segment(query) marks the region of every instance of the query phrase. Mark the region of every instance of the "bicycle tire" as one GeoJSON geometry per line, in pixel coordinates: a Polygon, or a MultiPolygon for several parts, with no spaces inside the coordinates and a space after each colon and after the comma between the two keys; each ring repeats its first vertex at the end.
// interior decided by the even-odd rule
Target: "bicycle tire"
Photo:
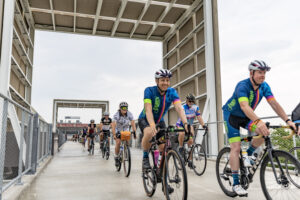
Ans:
{"type": "Polygon", "coordinates": [[[229,181],[229,185],[230,187],[232,186],[229,177],[227,177],[227,173],[225,176],[224,172],[226,168],[227,165],[226,164],[223,170],[222,168],[222,174],[220,171],[220,164],[222,156],[226,153],[230,153],[230,148],[228,147],[224,147],[223,150],[222,148],[218,154],[218,156],[216,162],[216,174],[218,182],[222,190],[227,196],[232,197],[236,197],[237,195],[234,191],[226,189],[225,185],[222,182],[221,178],[227,181],[229,181]],[[229,178],[228,179],[228,180],[225,179],[229,178]]]}
{"type": "MultiPolygon", "coordinates": [[[[181,179],[176,179],[176,175],[174,180],[169,180],[170,173],[168,167],[169,166],[171,166],[171,163],[169,163],[171,157],[175,160],[174,165],[176,170],[176,174],[179,171],[181,171],[182,175],[182,183],[183,191],[182,198],[179,199],[186,200],[188,196],[188,186],[186,170],[185,166],[178,152],[172,149],[173,150],[169,150],[166,156],[164,166],[163,180],[164,193],[166,197],[167,200],[174,199],[170,196],[175,193],[175,189],[173,188],[174,189],[173,193],[169,193],[169,190],[167,189],[171,182],[176,182],[181,179]],[[178,167],[177,168],[177,163],[180,166],[178,167]]],[[[178,189],[178,183],[176,183],[176,189],[178,189]]]]}
{"type": "MultiPolygon", "coordinates": [[[[269,178],[274,176],[273,174],[268,176],[266,173],[267,169],[266,168],[270,159],[268,155],[267,154],[262,162],[262,163],[260,171],[260,180],[262,189],[265,196],[268,200],[274,199],[273,195],[270,195],[266,185],[266,179],[265,175],[269,178]]],[[[277,166],[278,164],[277,160],[280,160],[279,157],[285,158],[285,164],[284,162],[285,168],[287,170],[282,170],[286,173],[290,166],[287,166],[287,158],[300,172],[300,164],[290,153],[280,150],[273,150],[272,154],[273,158],[273,160],[276,159],[274,162],[274,165],[276,161],[277,162],[277,166]]],[[[286,194],[289,188],[288,189],[289,184],[288,179],[290,178],[286,178],[283,176],[280,180],[281,183],[287,183],[284,185],[285,184],[281,184],[279,188],[283,188],[284,189],[284,193],[286,194]]],[[[298,188],[295,189],[300,192],[298,188]]],[[[277,192],[276,194],[278,194],[278,189],[277,192]]],[[[281,162],[280,165],[282,165],[281,162]]],[[[272,172],[274,172],[273,169],[272,172]]],[[[279,197],[280,198],[283,196],[279,197]]]]}
{"type": "MultiPolygon", "coordinates": [[[[143,171],[142,176],[143,180],[143,184],[145,192],[148,197],[152,197],[154,194],[156,190],[157,183],[157,179],[156,174],[153,168],[155,167],[151,166],[151,168],[151,169],[143,171]],[[148,184],[149,186],[149,182],[146,181],[150,181],[152,184],[154,186],[149,189],[148,184]]],[[[149,161],[150,159],[154,160],[154,154],[152,150],[149,154],[150,157],[151,154],[152,158],[149,157],[149,161]]],[[[150,164],[151,165],[151,161],[150,164]]]]}
{"type": "Polygon", "coordinates": [[[102,153],[102,158],[104,158],[106,153],[106,144],[104,143],[102,148],[100,148],[102,153]]]}
{"type": "Polygon", "coordinates": [[[108,144],[106,142],[106,160],[108,160],[110,155],[110,149],[108,144]]]}
{"type": "Polygon", "coordinates": [[[207,163],[207,159],[205,150],[201,144],[197,144],[195,145],[194,145],[191,151],[192,155],[192,165],[195,166],[194,163],[197,159],[198,160],[201,162],[201,166],[203,164],[203,168],[202,171],[200,166],[200,168],[199,172],[197,167],[194,167],[193,169],[196,175],[200,176],[203,175],[206,169],[207,163]],[[199,157],[194,160],[194,156],[196,154],[199,156],[199,157]],[[195,152],[195,154],[194,154],[194,150],[198,152],[195,152]],[[202,151],[202,152],[199,151],[203,150],[202,151]],[[201,161],[202,158],[202,163],[201,161]]]}
{"type": "Polygon", "coordinates": [[[123,156],[123,150],[119,150],[122,152],[119,152],[119,156],[117,162],[118,162],[118,166],[116,166],[117,171],[120,171],[122,166],[123,156]]]}
{"type": "Polygon", "coordinates": [[[129,177],[131,169],[131,158],[130,149],[128,145],[124,145],[124,149],[123,154],[124,154],[123,158],[123,162],[125,177],[129,177]],[[126,161],[128,161],[128,163],[126,166],[126,161]]]}

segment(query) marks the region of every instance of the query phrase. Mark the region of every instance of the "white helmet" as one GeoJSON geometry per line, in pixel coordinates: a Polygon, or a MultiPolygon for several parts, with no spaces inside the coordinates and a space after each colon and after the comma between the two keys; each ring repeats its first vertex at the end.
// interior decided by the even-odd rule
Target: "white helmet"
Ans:
{"type": "Polygon", "coordinates": [[[109,112],[104,112],[103,115],[105,116],[109,116],[109,112]]]}
{"type": "Polygon", "coordinates": [[[158,78],[166,77],[171,78],[172,76],[172,72],[170,70],[166,69],[160,69],[156,71],[155,74],[155,78],[159,79],[158,78]]]}
{"type": "Polygon", "coordinates": [[[263,61],[255,60],[251,62],[248,67],[249,71],[254,70],[263,70],[270,71],[271,67],[270,67],[263,61]]]}
{"type": "Polygon", "coordinates": [[[128,103],[126,102],[122,102],[119,104],[119,108],[124,107],[128,107],[128,103]]]}

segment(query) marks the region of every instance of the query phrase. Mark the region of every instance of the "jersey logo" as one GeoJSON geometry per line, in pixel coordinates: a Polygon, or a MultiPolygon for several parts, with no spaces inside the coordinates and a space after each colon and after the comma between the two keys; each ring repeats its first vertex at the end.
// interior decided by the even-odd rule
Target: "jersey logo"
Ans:
{"type": "Polygon", "coordinates": [[[250,90],[249,103],[250,107],[251,106],[254,98],[254,94],[253,90],[250,90]]]}
{"type": "Polygon", "coordinates": [[[236,100],[235,99],[231,99],[233,100],[228,104],[228,110],[231,111],[232,109],[236,104],[236,100]]]}
{"type": "Polygon", "coordinates": [[[158,113],[159,111],[160,101],[159,97],[156,97],[155,99],[155,103],[153,109],[154,113],[158,113]]]}

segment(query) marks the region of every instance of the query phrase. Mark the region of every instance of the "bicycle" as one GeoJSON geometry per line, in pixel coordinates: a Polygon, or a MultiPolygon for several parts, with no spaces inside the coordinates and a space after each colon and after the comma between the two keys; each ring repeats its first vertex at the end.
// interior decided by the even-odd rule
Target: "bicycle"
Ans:
{"type": "Polygon", "coordinates": [[[109,159],[110,153],[110,147],[108,137],[109,131],[103,131],[103,144],[101,149],[102,153],[102,157],[104,158],[105,157],[107,161],[109,159]]]}
{"type": "Polygon", "coordinates": [[[169,126],[168,128],[159,130],[155,137],[151,138],[151,145],[149,153],[149,157],[151,169],[147,169],[143,170],[142,175],[144,188],[147,196],[152,197],[156,190],[157,183],[163,182],[162,188],[167,200],[174,199],[181,199],[186,200],[188,195],[188,191],[187,176],[185,166],[178,152],[172,147],[172,143],[176,140],[178,140],[178,132],[182,132],[182,129],[175,129],[174,126],[169,126]],[[165,144],[161,159],[158,164],[155,159],[154,152],[158,144],[165,144]],[[176,195],[181,186],[182,186],[182,195],[176,195]],[[175,191],[171,191],[172,188],[175,191]]]}
{"type": "MultiPolygon", "coordinates": [[[[300,170],[300,163],[289,153],[281,150],[277,150],[273,149],[270,137],[268,136],[258,136],[249,136],[241,139],[241,141],[250,142],[254,138],[259,138],[263,137],[265,141],[265,147],[262,152],[257,158],[253,166],[246,168],[243,161],[242,151],[240,151],[240,181],[241,185],[244,189],[248,189],[250,184],[253,180],[254,175],[259,166],[261,166],[260,173],[260,179],[261,185],[264,195],[268,200],[278,198],[282,200],[283,194],[277,196],[280,190],[284,190],[284,194],[288,199],[295,194],[300,192],[296,187],[294,189],[292,184],[291,185],[289,180],[292,180],[286,176],[295,175],[292,170],[300,170]]],[[[216,165],[216,173],[218,182],[221,188],[226,195],[232,197],[236,197],[237,195],[232,189],[232,176],[231,169],[229,165],[229,159],[230,147],[224,147],[219,153],[217,158],[216,165]]],[[[267,122],[266,124],[268,128],[272,128],[267,122]]]]}
{"type": "Polygon", "coordinates": [[[89,153],[90,154],[94,155],[94,138],[90,138],[89,147],[90,150],[89,153]]]}
{"type": "MultiPolygon", "coordinates": [[[[185,165],[187,165],[191,157],[191,166],[189,166],[193,171],[194,169],[195,174],[199,176],[203,175],[206,169],[207,161],[206,153],[205,150],[201,144],[196,144],[196,139],[198,132],[196,132],[194,137],[193,138],[193,143],[190,148],[188,147],[187,142],[189,139],[190,135],[188,134],[185,139],[184,141],[183,156],[184,154],[183,160],[185,165]],[[202,166],[203,164],[203,168],[202,166]]],[[[208,129],[195,129],[198,130],[205,130],[203,137],[205,137],[208,131],[208,129]]]]}
{"type": "Polygon", "coordinates": [[[121,136],[121,140],[120,151],[117,159],[117,163],[116,167],[117,171],[120,171],[123,163],[124,170],[125,176],[125,177],[129,177],[131,168],[131,155],[129,145],[128,143],[130,139],[131,133],[132,132],[126,131],[122,131],[120,132],[121,136]]]}

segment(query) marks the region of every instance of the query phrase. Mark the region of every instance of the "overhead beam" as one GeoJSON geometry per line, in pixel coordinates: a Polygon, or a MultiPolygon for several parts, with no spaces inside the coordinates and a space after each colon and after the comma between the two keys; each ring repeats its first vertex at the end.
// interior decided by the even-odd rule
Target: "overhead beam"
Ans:
{"type": "MultiPolygon", "coordinates": [[[[74,16],[74,12],[70,12],[64,11],[53,10],[53,12],[56,16],[57,15],[74,16]]],[[[51,14],[52,12],[51,10],[39,8],[35,8],[31,7],[31,11],[34,12],[46,13],[51,14]]],[[[75,13],[76,18],[77,17],[81,17],[86,18],[95,19],[95,15],[79,13],[75,13]]],[[[116,21],[117,18],[113,17],[103,16],[99,16],[99,19],[107,20],[112,21],[116,21]]],[[[139,20],[130,19],[120,18],[120,21],[123,22],[133,23],[133,24],[137,22],[139,20]]],[[[155,22],[147,21],[142,21],[141,19],[140,23],[143,24],[151,25],[155,25],[155,22]]],[[[171,27],[175,24],[165,23],[160,23],[159,25],[162,26],[171,27]]]]}
{"type": "Polygon", "coordinates": [[[163,12],[156,23],[155,24],[150,31],[147,36],[147,39],[149,39],[158,26],[162,21],[168,13],[177,0],[172,0],[164,10],[163,12]]]}
{"type": "Polygon", "coordinates": [[[100,13],[103,1],[104,0],[98,0],[97,8],[95,17],[94,21],[93,30],[92,34],[95,35],[98,24],[100,13]]]}
{"type": "Polygon", "coordinates": [[[74,17],[73,28],[73,32],[76,32],[76,19],[77,5],[77,0],[74,0],[74,17]]]}
{"type": "MultiPolygon", "coordinates": [[[[153,0],[151,1],[151,5],[158,5],[167,7],[170,3],[168,2],[164,2],[153,0]]],[[[188,9],[190,6],[189,5],[179,4],[174,4],[173,7],[185,9],[188,9]]],[[[144,3],[146,4],[148,1],[149,0],[128,0],[129,2],[144,3]]]]}
{"type": "Polygon", "coordinates": [[[53,4],[52,0],[49,0],[51,12],[53,27],[55,31],[56,26],[55,25],[55,19],[53,9],[53,4]]]}
{"type": "Polygon", "coordinates": [[[135,24],[130,34],[130,37],[131,39],[138,26],[144,16],[148,9],[151,4],[152,0],[149,0],[145,5],[139,17],[137,22],[135,24]]]}
{"type": "Polygon", "coordinates": [[[126,7],[127,3],[128,0],[123,0],[121,4],[121,8],[120,6],[119,11],[117,17],[117,18],[113,26],[113,27],[112,31],[111,36],[114,36],[115,33],[119,24],[121,18],[123,14],[126,7]]]}
{"type": "Polygon", "coordinates": [[[164,38],[166,39],[164,40],[168,40],[170,37],[171,36],[175,34],[176,33],[175,30],[177,30],[189,17],[190,16],[191,16],[194,11],[202,5],[202,1],[204,0],[195,0],[193,4],[189,7],[189,10],[188,8],[177,21],[171,29],[166,33],[164,38]]]}

